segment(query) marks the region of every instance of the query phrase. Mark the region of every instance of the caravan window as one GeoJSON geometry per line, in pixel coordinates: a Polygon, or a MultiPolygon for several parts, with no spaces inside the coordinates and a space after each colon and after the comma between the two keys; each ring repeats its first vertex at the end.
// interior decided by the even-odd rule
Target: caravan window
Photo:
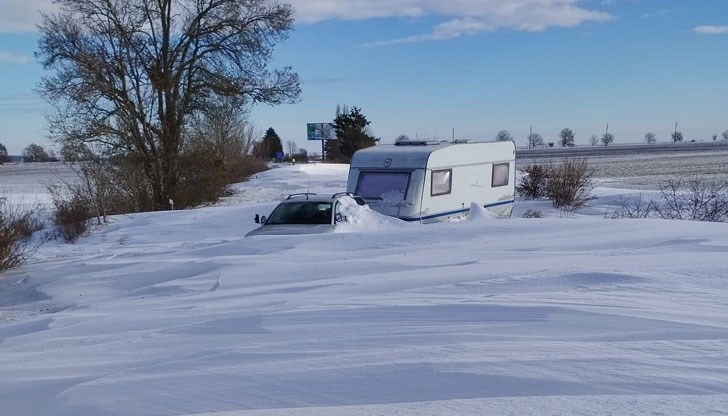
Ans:
{"type": "Polygon", "coordinates": [[[509,181],[509,171],[510,173],[509,163],[503,163],[499,164],[493,164],[492,181],[492,187],[497,187],[504,186],[508,185],[509,181]]]}
{"type": "Polygon", "coordinates": [[[403,201],[407,193],[410,177],[410,172],[360,172],[360,173],[355,193],[367,199],[396,200],[403,201]]]}
{"type": "Polygon", "coordinates": [[[451,193],[452,183],[452,169],[446,170],[440,170],[432,171],[431,196],[445,195],[451,193]]]}

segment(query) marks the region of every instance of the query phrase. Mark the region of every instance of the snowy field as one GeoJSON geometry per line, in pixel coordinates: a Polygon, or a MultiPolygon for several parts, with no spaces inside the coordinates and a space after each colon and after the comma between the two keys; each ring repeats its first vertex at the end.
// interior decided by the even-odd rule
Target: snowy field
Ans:
{"type": "Polygon", "coordinates": [[[513,218],[493,220],[480,217],[467,221],[429,225],[407,224],[368,212],[344,230],[333,234],[242,238],[254,227],[253,214],[268,214],[278,200],[295,191],[333,192],[345,189],[347,165],[299,165],[272,169],[239,186],[239,196],[202,209],[117,216],[112,223],[74,245],[47,243],[29,264],[0,276],[0,414],[5,415],[702,415],[728,415],[728,224],[602,219],[615,195],[631,191],[600,187],[594,191],[600,198],[574,218],[562,218],[545,203],[519,200],[513,218]],[[543,209],[551,217],[539,219],[518,218],[527,209],[543,209]]]}
{"type": "Polygon", "coordinates": [[[68,166],[60,162],[56,163],[20,163],[0,165],[0,198],[6,198],[14,204],[26,206],[30,205],[35,206],[48,207],[52,206],[52,200],[48,190],[48,186],[60,186],[66,183],[73,183],[77,181],[77,175],[68,166]]]}
{"type": "Polygon", "coordinates": [[[606,147],[578,147],[566,149],[562,148],[527,150],[520,150],[517,163],[519,167],[530,163],[541,163],[552,158],[557,160],[564,157],[585,157],[596,171],[596,176],[602,179],[602,185],[616,187],[635,189],[658,189],[660,184],[667,180],[683,176],[687,178],[700,177],[709,180],[728,180],[728,142],[709,142],[707,143],[659,144],[645,145],[627,145],[606,147]]]}

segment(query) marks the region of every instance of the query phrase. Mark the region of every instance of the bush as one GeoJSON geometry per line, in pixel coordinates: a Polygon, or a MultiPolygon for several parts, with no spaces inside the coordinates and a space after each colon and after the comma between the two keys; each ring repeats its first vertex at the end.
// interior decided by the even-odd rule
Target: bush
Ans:
{"type": "Polygon", "coordinates": [[[528,199],[546,197],[552,200],[554,207],[574,211],[580,208],[591,199],[590,192],[593,187],[592,179],[595,171],[589,165],[585,159],[577,159],[567,158],[558,163],[550,162],[546,165],[535,164],[526,166],[520,169],[522,176],[520,182],[516,187],[517,194],[528,199]]]}
{"type": "Polygon", "coordinates": [[[87,204],[78,196],[73,196],[69,199],[65,199],[54,197],[55,210],[53,219],[57,235],[61,237],[65,242],[74,243],[87,232],[89,220],[92,218],[91,210],[87,204]]]}
{"type": "Polygon", "coordinates": [[[522,214],[522,218],[542,218],[543,216],[543,212],[539,210],[535,210],[529,209],[527,211],[522,214]]]}
{"type": "Polygon", "coordinates": [[[689,179],[679,178],[666,181],[660,184],[660,199],[656,201],[643,201],[642,196],[636,197],[620,198],[615,211],[606,215],[609,218],[656,218],[676,220],[685,220],[715,222],[728,222],[728,181],[710,181],[700,178],[689,179]]]}
{"type": "Polygon", "coordinates": [[[589,200],[593,199],[590,194],[593,184],[593,177],[595,170],[589,166],[588,162],[584,159],[573,158],[568,158],[557,164],[550,163],[546,170],[546,178],[547,176],[545,191],[546,196],[551,199],[555,208],[564,208],[568,207],[572,211],[583,207],[589,200]]]}
{"type": "Polygon", "coordinates": [[[534,199],[544,197],[546,188],[547,176],[547,170],[543,165],[535,164],[525,166],[520,169],[522,176],[520,181],[516,188],[518,194],[528,199],[534,199]]]}
{"type": "Polygon", "coordinates": [[[648,218],[652,217],[657,211],[658,207],[657,203],[651,200],[647,201],[643,199],[642,194],[635,197],[628,197],[620,196],[616,204],[618,208],[614,211],[605,213],[606,218],[616,219],[627,218],[633,219],[648,218]]]}
{"type": "Polygon", "coordinates": [[[175,201],[175,207],[184,208],[215,201],[222,197],[231,195],[231,185],[243,181],[254,174],[267,169],[267,165],[263,160],[249,156],[245,156],[240,153],[229,153],[219,157],[211,158],[208,150],[197,148],[183,154],[183,163],[180,168],[180,174],[181,182],[185,185],[179,188],[184,191],[170,197],[175,201]]]}
{"type": "Polygon", "coordinates": [[[660,218],[669,219],[720,222],[728,221],[728,181],[707,181],[700,178],[685,179],[680,178],[676,180],[668,180],[660,185],[660,190],[664,203],[657,206],[657,212],[660,218]]]}
{"type": "Polygon", "coordinates": [[[36,217],[35,209],[29,208],[25,209],[12,206],[6,203],[5,199],[0,198],[0,272],[19,266],[38,248],[38,244],[32,244],[31,239],[34,233],[43,229],[42,223],[36,217]]]}

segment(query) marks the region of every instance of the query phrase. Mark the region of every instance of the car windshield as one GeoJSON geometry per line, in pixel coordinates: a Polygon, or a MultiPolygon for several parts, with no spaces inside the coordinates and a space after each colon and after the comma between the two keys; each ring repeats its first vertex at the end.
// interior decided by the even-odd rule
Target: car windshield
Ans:
{"type": "Polygon", "coordinates": [[[295,202],[289,202],[280,204],[271,214],[265,225],[296,224],[331,224],[332,214],[332,202],[297,201],[295,202]]]}

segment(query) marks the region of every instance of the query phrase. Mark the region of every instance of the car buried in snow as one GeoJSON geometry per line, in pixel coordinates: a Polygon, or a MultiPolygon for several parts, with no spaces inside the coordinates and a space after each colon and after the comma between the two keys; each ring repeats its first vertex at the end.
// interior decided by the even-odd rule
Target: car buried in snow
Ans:
{"type": "Polygon", "coordinates": [[[347,222],[347,208],[353,206],[366,206],[364,199],[351,193],[342,192],[331,195],[320,195],[313,193],[301,193],[289,195],[284,201],[280,202],[268,217],[257,214],[253,220],[261,226],[244,235],[248,237],[262,235],[280,235],[313,234],[333,232],[338,224],[347,222]]]}

